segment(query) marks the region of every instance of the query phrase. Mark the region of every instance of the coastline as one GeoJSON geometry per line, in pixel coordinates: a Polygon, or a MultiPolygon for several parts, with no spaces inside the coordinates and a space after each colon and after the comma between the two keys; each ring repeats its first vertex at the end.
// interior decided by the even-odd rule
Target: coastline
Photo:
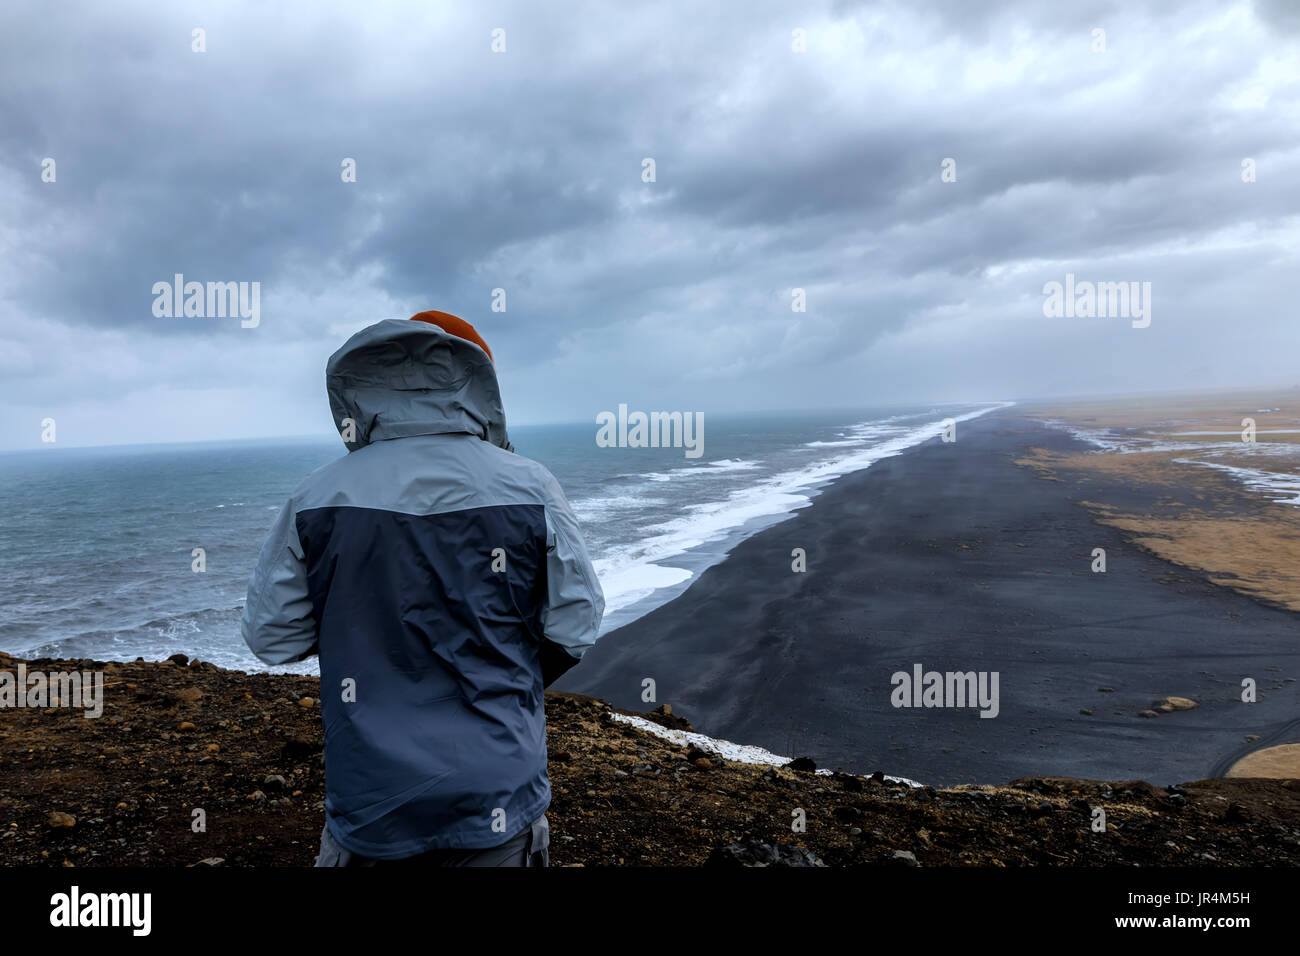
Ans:
{"type": "MultiPolygon", "coordinates": [[[[705,570],[725,560],[737,545],[773,526],[785,522],[841,477],[870,467],[879,461],[908,451],[942,433],[943,419],[912,427],[907,433],[881,440],[844,441],[844,457],[802,466],[765,478],[758,486],[746,490],[740,499],[715,505],[704,517],[707,522],[716,521],[718,513],[733,510],[749,515],[745,520],[701,536],[704,540],[680,550],[659,554],[616,572],[616,576],[631,571],[644,576],[649,572],[666,583],[650,585],[639,597],[607,609],[601,628],[601,636],[628,625],[686,592],[705,570]],[[761,487],[769,500],[764,502],[755,494],[761,487]]],[[[951,417],[959,424],[1014,406],[1015,402],[989,402],[951,417]]],[[[847,430],[878,427],[882,422],[867,421],[845,426],[847,430]]],[[[688,525],[691,520],[678,516],[669,524],[688,525]]],[[[654,546],[653,539],[641,542],[641,547],[654,546]]],[[[597,559],[598,570],[606,561],[597,559]]]]}
{"type": "Polygon", "coordinates": [[[1300,670],[1295,614],[1215,585],[1204,573],[1170,563],[1130,540],[1122,529],[1097,523],[1080,499],[1105,497],[1138,511],[1153,506],[1157,490],[1093,475],[1087,493],[1018,463],[1032,447],[1067,456],[1087,450],[1087,444],[1012,407],[963,423],[953,444],[932,440],[832,482],[805,509],[739,544],[674,600],[604,637],[556,689],[596,695],[628,709],[668,703],[704,733],[814,758],[818,763],[854,772],[881,770],[931,784],[998,783],[1029,774],[1111,779],[1137,777],[1161,784],[1200,777],[1253,749],[1248,738],[1275,739],[1295,720],[1295,676],[1300,670]],[[928,670],[999,672],[1001,705],[996,719],[982,719],[971,709],[891,707],[891,675],[918,665],[928,670]],[[1152,711],[1153,703],[1169,696],[1189,697],[1200,706],[1182,713],[1152,711]],[[1255,678],[1260,695],[1254,704],[1240,701],[1240,679],[1255,678]],[[1091,573],[1093,548],[1106,549],[1107,573],[1091,573]],[[791,571],[793,548],[806,549],[807,572],[791,571]],[[646,678],[655,681],[655,702],[641,699],[646,678]]]}
{"type": "MultiPolygon", "coordinates": [[[[23,656],[161,659],[175,653],[196,654],[223,667],[256,671],[262,668],[239,637],[239,621],[250,571],[273,517],[301,478],[343,452],[336,441],[303,443],[291,450],[260,442],[237,444],[209,443],[100,449],[91,459],[95,468],[42,466],[42,470],[3,470],[13,522],[7,589],[0,585],[0,599],[11,610],[0,623],[0,648],[23,656]],[[93,586],[64,555],[81,554],[86,531],[114,550],[116,562],[97,563],[93,586]],[[73,502],[94,502],[106,496],[122,503],[106,514],[90,506],[74,506],[54,517],[41,504],[51,486],[73,502]],[[187,489],[158,517],[144,504],[152,494],[187,489]],[[194,574],[188,541],[202,542],[212,559],[201,574],[194,574]],[[167,477],[175,473],[189,476],[183,486],[167,477]]],[[[963,419],[998,406],[992,402],[764,413],[717,417],[710,441],[712,460],[695,462],[641,450],[604,454],[592,450],[586,424],[541,427],[517,439],[521,452],[552,469],[579,517],[606,594],[605,633],[679,595],[696,575],[757,531],[786,520],[836,477],[924,440],[937,431],[939,414],[963,419]]],[[[275,668],[277,673],[316,673],[314,660],[275,668]]]]}

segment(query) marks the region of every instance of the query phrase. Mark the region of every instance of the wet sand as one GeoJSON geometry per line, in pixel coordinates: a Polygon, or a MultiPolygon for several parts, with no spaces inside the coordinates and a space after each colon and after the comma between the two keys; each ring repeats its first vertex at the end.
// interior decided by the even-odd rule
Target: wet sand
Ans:
{"type": "Polygon", "coordinates": [[[675,600],[603,638],[557,686],[641,710],[643,679],[655,680],[657,703],[669,703],[704,733],[814,759],[818,765],[862,773],[879,770],[936,785],[1002,783],[1025,775],[1144,780],[1164,784],[1213,776],[1259,746],[1300,742],[1300,615],[1212,583],[1204,572],[1175,565],[1130,540],[1123,529],[1096,522],[1084,499],[1139,515],[1155,509],[1157,497],[1191,500],[1195,489],[1160,488],[1097,472],[1084,484],[1056,479],[1049,471],[1016,464],[1038,448],[1059,456],[1084,453],[1091,447],[1012,408],[960,425],[956,443],[932,441],[839,480],[788,520],[745,541],[675,600]],[[980,718],[976,708],[891,706],[892,675],[920,664],[925,671],[998,672],[1000,705],[996,718],[980,718]],[[1196,709],[1138,716],[1171,694],[1193,699],[1196,709]],[[1249,676],[1259,686],[1257,703],[1241,702],[1241,680],[1249,676]],[[1107,573],[1092,573],[1093,548],[1106,549],[1107,573]],[[793,548],[806,549],[808,571],[791,571],[793,548]]]}

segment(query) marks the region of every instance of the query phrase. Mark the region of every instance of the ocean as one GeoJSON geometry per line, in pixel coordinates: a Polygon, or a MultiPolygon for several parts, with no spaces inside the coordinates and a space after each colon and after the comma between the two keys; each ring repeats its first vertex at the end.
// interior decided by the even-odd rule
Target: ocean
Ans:
{"type": "MultiPolygon", "coordinates": [[[[268,670],[245,648],[238,626],[249,575],[277,509],[308,473],[345,453],[341,442],[331,438],[35,450],[0,454],[0,650],[23,657],[159,660],[178,652],[236,670],[268,670]],[[204,571],[193,570],[195,548],[204,549],[204,571]]],[[[1001,405],[984,404],[707,416],[702,457],[687,459],[682,448],[605,448],[597,446],[595,423],[510,428],[516,451],[545,464],[557,478],[581,522],[608,603],[602,632],[624,624],[681,593],[695,577],[747,536],[789,517],[830,480],[939,435],[945,418],[965,420],[1001,405]]],[[[314,660],[273,670],[315,673],[314,660]]]]}

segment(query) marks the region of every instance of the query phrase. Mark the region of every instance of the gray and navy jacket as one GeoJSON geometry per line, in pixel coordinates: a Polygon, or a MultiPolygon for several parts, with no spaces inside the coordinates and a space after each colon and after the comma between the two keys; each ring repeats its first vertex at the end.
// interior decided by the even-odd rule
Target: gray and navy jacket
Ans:
{"type": "Polygon", "coordinates": [[[356,334],[328,360],[326,380],[330,406],[349,453],[314,472],[296,489],[276,519],[251,579],[242,624],[243,638],[259,659],[272,666],[319,655],[326,769],[326,823],[337,842],[352,853],[383,859],[401,858],[440,848],[480,848],[502,844],[529,826],[550,804],[542,689],[579,660],[597,636],[605,602],[576,521],[554,477],[541,465],[512,452],[493,364],[482,348],[422,321],[386,319],[356,334]]]}

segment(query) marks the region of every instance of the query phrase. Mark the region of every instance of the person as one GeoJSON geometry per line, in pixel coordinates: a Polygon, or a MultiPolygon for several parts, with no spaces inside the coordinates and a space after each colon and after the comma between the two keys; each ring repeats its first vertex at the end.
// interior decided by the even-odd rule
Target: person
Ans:
{"type": "Polygon", "coordinates": [[[352,336],[327,362],[326,383],[330,407],[349,453],[310,474],[278,513],[250,581],[242,622],[242,637],[260,661],[276,666],[319,655],[326,783],[325,820],[317,866],[374,866],[397,861],[456,866],[546,866],[550,786],[547,770],[543,689],[577,663],[596,639],[605,603],[578,524],[555,478],[541,465],[515,453],[509,439],[491,351],[472,325],[452,314],[433,311],[375,323],[352,336]]]}

